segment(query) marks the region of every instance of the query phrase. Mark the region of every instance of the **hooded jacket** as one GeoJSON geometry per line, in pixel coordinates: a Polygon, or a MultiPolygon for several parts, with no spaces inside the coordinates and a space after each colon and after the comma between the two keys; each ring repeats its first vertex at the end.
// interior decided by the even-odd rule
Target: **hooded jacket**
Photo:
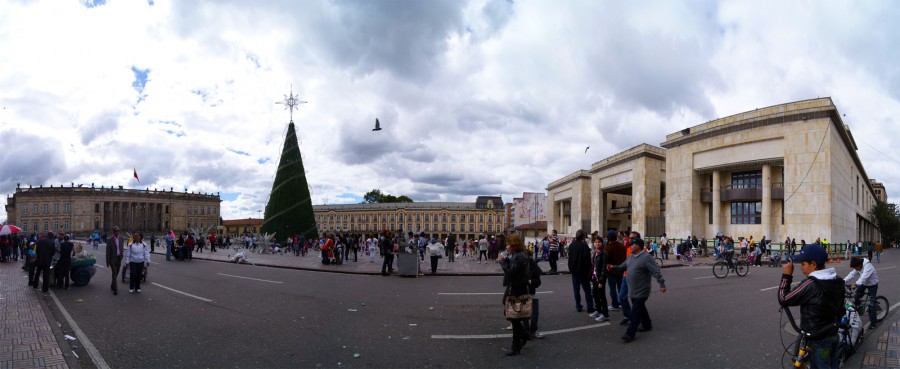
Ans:
{"type": "Polygon", "coordinates": [[[837,333],[838,324],[844,313],[844,280],[838,277],[834,268],[829,268],[814,271],[794,289],[791,289],[792,275],[784,274],[782,276],[778,294],[778,301],[783,306],[800,306],[801,318],[800,326],[803,331],[812,334],[811,339],[820,339],[837,333]]]}

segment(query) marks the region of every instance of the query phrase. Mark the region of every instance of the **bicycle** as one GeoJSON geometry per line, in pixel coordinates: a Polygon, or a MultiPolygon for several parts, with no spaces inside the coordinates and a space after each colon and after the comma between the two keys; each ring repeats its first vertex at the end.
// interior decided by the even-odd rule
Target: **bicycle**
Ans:
{"type": "Polygon", "coordinates": [[[727,261],[717,261],[713,266],[713,271],[714,275],[718,278],[724,278],[732,271],[739,276],[743,277],[747,275],[749,271],[749,265],[747,261],[738,259],[739,260],[732,260],[732,266],[729,267],[727,261]]]}
{"type": "Polygon", "coordinates": [[[855,303],[855,299],[851,289],[847,286],[845,289],[845,315],[841,320],[838,333],[839,337],[838,349],[836,354],[839,368],[843,365],[850,356],[855,353],[863,340],[864,330],[860,315],[859,309],[855,303]]]}
{"type": "Polygon", "coordinates": [[[852,292],[856,287],[854,284],[852,287],[848,287],[847,295],[852,295],[850,301],[855,309],[863,316],[867,315],[867,309],[875,309],[876,322],[870,322],[871,325],[882,321],[889,313],[890,305],[886,297],[882,296],[877,296],[873,301],[870,297],[868,289],[859,299],[860,303],[857,305],[855,297],[852,292]]]}

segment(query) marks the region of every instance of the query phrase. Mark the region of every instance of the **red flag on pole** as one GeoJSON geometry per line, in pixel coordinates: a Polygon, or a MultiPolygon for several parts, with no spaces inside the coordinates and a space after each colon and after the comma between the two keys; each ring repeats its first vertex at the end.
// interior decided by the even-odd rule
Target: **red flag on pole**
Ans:
{"type": "Polygon", "coordinates": [[[136,170],[136,166],[134,169],[134,177],[140,184],[140,182],[137,171],[136,170]]]}

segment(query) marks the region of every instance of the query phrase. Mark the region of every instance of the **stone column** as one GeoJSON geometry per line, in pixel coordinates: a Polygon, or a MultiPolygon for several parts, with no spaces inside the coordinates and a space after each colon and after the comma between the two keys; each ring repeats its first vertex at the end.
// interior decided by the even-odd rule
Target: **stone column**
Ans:
{"type": "Polygon", "coordinates": [[[595,231],[602,232],[602,225],[604,218],[602,211],[603,207],[602,202],[603,195],[600,189],[600,180],[599,176],[591,176],[590,193],[590,223],[591,229],[585,231],[590,232],[595,231]]]}
{"type": "Polygon", "coordinates": [[[762,168],[762,193],[761,212],[762,210],[761,218],[762,230],[763,234],[757,239],[762,239],[762,236],[766,236],[768,240],[772,238],[771,229],[772,219],[771,192],[772,187],[771,174],[771,165],[765,163],[762,168]]]}
{"type": "Polygon", "coordinates": [[[607,219],[609,218],[608,197],[608,193],[601,190],[600,199],[601,204],[600,209],[600,215],[599,232],[602,237],[605,237],[608,228],[607,219]]]}
{"type": "Polygon", "coordinates": [[[713,235],[716,235],[719,231],[723,231],[721,227],[721,196],[720,174],[719,170],[712,173],[712,201],[711,205],[713,208],[713,216],[712,227],[713,235]]]}

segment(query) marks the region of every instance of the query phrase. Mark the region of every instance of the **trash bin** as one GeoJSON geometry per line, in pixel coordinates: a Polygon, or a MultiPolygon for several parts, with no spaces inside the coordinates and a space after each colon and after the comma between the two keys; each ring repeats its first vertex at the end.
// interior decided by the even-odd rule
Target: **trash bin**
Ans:
{"type": "Polygon", "coordinates": [[[418,276],[419,260],[417,253],[400,253],[396,255],[398,258],[398,271],[400,276],[407,276],[416,277],[418,276]]]}

